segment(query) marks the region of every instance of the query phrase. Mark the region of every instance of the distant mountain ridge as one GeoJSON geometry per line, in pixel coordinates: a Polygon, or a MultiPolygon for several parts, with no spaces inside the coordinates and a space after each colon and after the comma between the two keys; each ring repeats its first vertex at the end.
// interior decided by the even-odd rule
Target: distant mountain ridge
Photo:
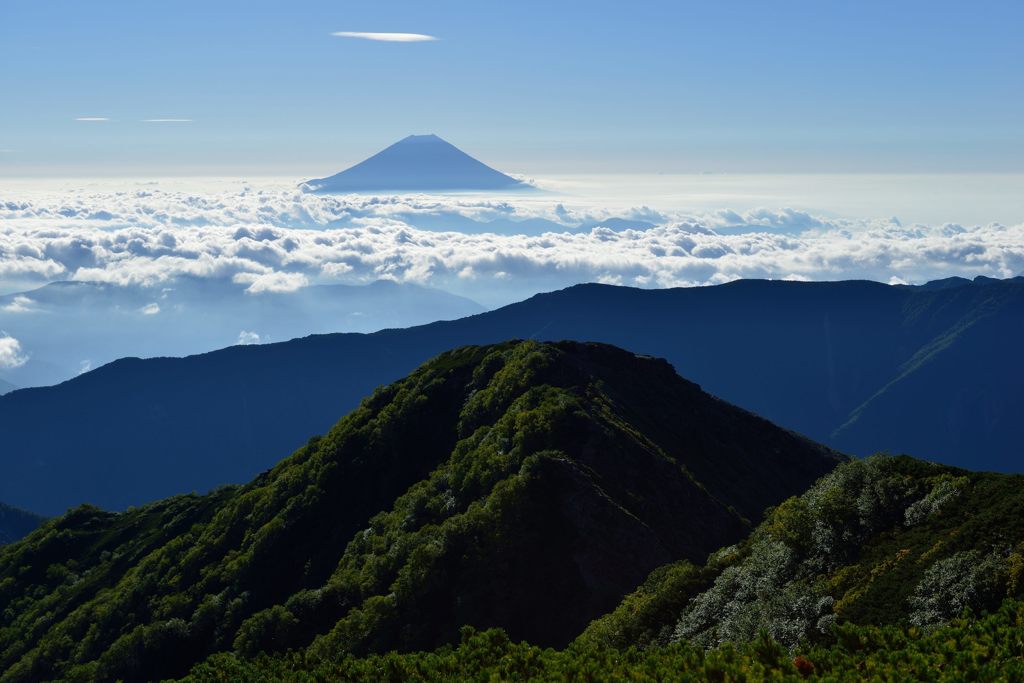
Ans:
{"type": "Polygon", "coordinates": [[[0,545],[11,543],[20,539],[33,531],[43,522],[43,517],[0,503],[0,545]]]}
{"type": "Polygon", "coordinates": [[[115,510],[176,493],[247,480],[311,434],[321,433],[377,386],[398,379],[438,352],[466,343],[494,343],[513,338],[597,340],[665,359],[711,393],[844,452],[863,455],[884,449],[979,469],[1022,470],[1024,363],[1018,349],[1024,346],[1024,278],[998,281],[983,279],[933,290],[855,281],[808,283],[772,281],[739,281],[715,287],[645,290],[605,285],[581,285],[459,320],[372,334],[320,335],[278,344],[231,348],[181,359],[124,359],[55,387],[21,390],[0,398],[0,500],[52,515],[85,500],[115,510]]]}
{"type": "Polygon", "coordinates": [[[306,181],[301,186],[308,191],[326,193],[381,191],[437,191],[530,189],[530,185],[502,173],[466,154],[450,143],[433,134],[408,136],[352,167],[329,177],[306,181]]]}
{"type": "Polygon", "coordinates": [[[6,683],[46,680],[161,680],[182,675],[214,651],[237,651],[245,656],[296,649],[327,653],[427,649],[459,639],[460,626],[504,627],[513,638],[556,647],[569,643],[593,618],[609,611],[653,569],[678,557],[700,562],[713,549],[739,541],[768,507],[800,492],[845,459],[832,451],[708,395],[659,358],[640,357],[604,344],[517,342],[452,350],[422,365],[408,377],[376,391],[331,429],[243,487],[224,487],[206,496],[180,496],[114,515],[83,505],[0,554],[0,678],[6,683]]]}
{"type": "MultiPolygon", "coordinates": [[[[305,286],[296,291],[247,291],[248,285],[223,278],[180,277],[151,286],[59,280],[39,288],[0,296],[0,330],[18,339],[30,361],[16,368],[0,369],[0,377],[19,387],[46,386],[77,376],[84,367],[97,367],[123,356],[182,356],[227,346],[239,340],[251,342],[281,341],[314,333],[346,331],[365,332],[427,323],[440,319],[455,319],[486,310],[467,298],[410,283],[380,280],[363,285],[321,284],[305,286]]],[[[0,381],[0,395],[6,391],[0,381]]]]}

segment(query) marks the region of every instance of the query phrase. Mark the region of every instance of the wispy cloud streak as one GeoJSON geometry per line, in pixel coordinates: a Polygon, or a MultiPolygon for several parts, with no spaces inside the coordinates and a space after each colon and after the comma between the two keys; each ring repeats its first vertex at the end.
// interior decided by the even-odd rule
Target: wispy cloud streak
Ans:
{"type": "Polygon", "coordinates": [[[356,32],[344,31],[342,32],[334,32],[330,35],[337,37],[352,38],[384,42],[426,42],[439,40],[437,37],[425,34],[413,33],[385,32],[356,32]]]}

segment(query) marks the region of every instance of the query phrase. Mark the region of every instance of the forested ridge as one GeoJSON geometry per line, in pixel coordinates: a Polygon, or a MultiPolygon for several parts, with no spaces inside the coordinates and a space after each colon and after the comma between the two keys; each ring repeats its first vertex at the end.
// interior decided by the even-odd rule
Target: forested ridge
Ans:
{"type": "Polygon", "coordinates": [[[741,541],[766,508],[804,489],[843,460],[838,454],[712,397],[677,375],[667,362],[596,344],[513,342],[454,350],[425,364],[406,379],[377,390],[336,426],[245,486],[222,488],[207,495],[178,496],[117,514],[83,506],[47,523],[27,539],[0,550],[0,667],[3,681],[155,679],[179,676],[215,652],[235,652],[242,657],[293,650],[327,657],[335,654],[430,649],[458,640],[461,626],[504,628],[512,637],[544,646],[566,646],[595,618],[610,610],[655,567],[682,558],[698,563],[719,546],[741,541]]]}
{"type": "Polygon", "coordinates": [[[707,394],[664,361],[599,344],[515,342],[455,349],[427,362],[405,379],[378,389],[326,434],[316,437],[248,484],[162,500],[117,514],[82,505],[0,550],[0,681],[279,680],[797,680],[944,680],[1021,678],[1024,589],[1024,477],[964,470],[899,455],[850,459],[707,394]]]}

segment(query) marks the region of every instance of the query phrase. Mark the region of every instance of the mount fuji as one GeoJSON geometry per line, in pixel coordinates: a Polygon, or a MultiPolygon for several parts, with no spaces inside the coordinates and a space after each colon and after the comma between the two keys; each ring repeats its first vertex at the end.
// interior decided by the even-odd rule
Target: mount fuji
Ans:
{"type": "Polygon", "coordinates": [[[435,134],[411,135],[395,143],[369,158],[333,176],[310,180],[300,186],[308,192],[332,193],[386,191],[464,191],[533,189],[531,185],[502,173],[470,156],[435,134]]]}

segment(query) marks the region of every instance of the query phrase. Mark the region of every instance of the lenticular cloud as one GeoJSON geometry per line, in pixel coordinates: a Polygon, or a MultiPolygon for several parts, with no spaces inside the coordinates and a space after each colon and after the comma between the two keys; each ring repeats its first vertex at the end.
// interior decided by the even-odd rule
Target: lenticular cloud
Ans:
{"type": "Polygon", "coordinates": [[[436,36],[416,33],[380,32],[363,32],[341,31],[330,34],[336,37],[351,38],[384,42],[428,42],[437,40],[436,36]]]}
{"type": "Polygon", "coordinates": [[[809,279],[864,278],[887,282],[918,282],[951,275],[1008,277],[1024,272],[1024,225],[902,225],[895,221],[857,221],[828,219],[788,209],[736,212],[725,209],[701,215],[664,214],[643,207],[613,214],[599,206],[574,206],[534,199],[519,205],[507,199],[417,196],[318,196],[288,189],[193,193],[148,186],[143,190],[99,192],[85,190],[0,198],[0,280],[7,290],[62,279],[153,285],[183,276],[228,278],[247,285],[251,294],[292,291],[312,283],[365,282],[383,278],[437,286],[498,303],[586,280],[647,287],[713,284],[740,278],[809,279]]]}

